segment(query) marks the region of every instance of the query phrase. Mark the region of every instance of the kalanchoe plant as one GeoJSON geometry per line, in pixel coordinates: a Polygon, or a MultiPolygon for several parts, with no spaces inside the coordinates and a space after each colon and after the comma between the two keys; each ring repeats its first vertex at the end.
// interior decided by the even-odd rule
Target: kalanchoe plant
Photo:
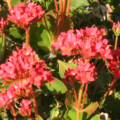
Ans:
{"type": "Polygon", "coordinates": [[[3,17],[2,17],[0,21],[0,32],[3,33],[5,29],[8,25],[8,21],[5,21],[3,17]]]}
{"type": "MultiPolygon", "coordinates": [[[[112,45],[108,44],[109,40],[105,38],[107,34],[106,33],[104,28],[98,29],[98,26],[87,27],[86,25],[85,29],[78,29],[74,30],[72,20],[70,20],[69,14],[71,3],[74,4],[73,0],[54,0],[55,6],[54,4],[55,9],[49,11],[46,6],[50,1],[49,0],[43,1],[44,4],[40,6],[39,1],[34,2],[34,0],[30,1],[29,2],[25,0],[19,4],[15,5],[14,0],[4,0],[8,5],[8,10],[9,14],[6,16],[0,16],[0,35],[1,33],[0,39],[5,44],[0,44],[2,52],[0,50],[2,64],[1,62],[0,67],[0,83],[1,87],[0,92],[0,116],[2,116],[3,109],[11,112],[15,120],[20,119],[41,120],[45,119],[56,120],[90,120],[94,119],[100,120],[100,118],[96,111],[98,109],[99,115],[101,110],[99,106],[103,105],[105,100],[116,81],[120,76],[120,65],[119,61],[120,55],[119,56],[120,51],[117,44],[119,33],[119,21],[117,25],[114,23],[112,29],[116,36],[116,40],[113,51],[112,45]],[[15,47],[11,49],[9,46],[10,42],[7,41],[7,47],[6,47],[5,34],[7,35],[7,40],[14,42],[18,41],[17,37],[22,44],[21,37],[23,35],[26,39],[25,44],[20,45],[23,47],[15,47]],[[98,90],[99,89],[106,87],[106,92],[96,99],[94,99],[94,95],[96,94],[97,86],[99,86],[98,90]],[[109,74],[111,80],[106,85],[101,87],[98,83],[103,81],[104,75],[109,74]],[[101,66],[99,60],[103,62],[107,70],[103,73],[99,73],[98,70],[101,66]],[[5,48],[7,48],[7,51],[12,50],[11,55],[7,56],[5,60],[3,60],[2,56],[5,52],[5,48]],[[47,60],[44,56],[49,53],[44,52],[47,47],[51,53],[47,60]],[[91,86],[95,88],[93,97],[88,94],[92,91],[91,86]],[[39,49],[33,50],[31,42],[32,44],[39,49]],[[25,29],[26,34],[24,35],[22,29],[25,29]],[[12,22],[8,27],[8,20],[12,22]],[[3,19],[7,16],[7,20],[3,19]],[[46,14],[45,10],[48,11],[46,14]],[[29,35],[30,37],[30,43],[29,40],[29,35]],[[8,28],[10,30],[5,30],[8,28]],[[43,39],[45,38],[50,40],[43,39]]],[[[107,103],[103,106],[104,112],[108,112],[106,110],[107,103]]],[[[5,112],[8,113],[8,117],[11,116],[9,112],[5,112]]],[[[78,3],[82,1],[75,0],[78,3]]],[[[6,8],[2,7],[3,11],[6,8]]]]}
{"type": "MultiPolygon", "coordinates": [[[[39,88],[44,85],[44,81],[48,81],[50,85],[50,82],[55,82],[55,80],[52,76],[52,75],[51,71],[47,71],[45,66],[44,61],[38,59],[38,57],[36,53],[30,48],[26,50],[24,46],[21,50],[17,46],[17,51],[13,51],[11,56],[6,60],[6,63],[0,65],[0,77],[4,79],[3,84],[13,83],[8,90],[1,90],[5,92],[1,92],[0,101],[0,106],[3,107],[3,106],[7,108],[7,109],[11,109],[11,105],[13,110],[14,109],[16,102],[22,97],[31,97],[29,98],[30,100],[33,95],[33,102],[35,110],[36,111],[37,111],[36,106],[32,85],[34,85],[38,88],[39,88]]],[[[30,117],[31,114],[31,105],[30,108],[29,107],[29,103],[27,107],[30,109],[30,112],[27,108],[24,108],[24,102],[27,102],[23,99],[20,105],[22,107],[20,110],[20,114],[23,114],[26,116],[30,117]],[[29,113],[25,112],[23,113],[24,109],[27,109],[29,113]]],[[[31,99],[28,103],[30,102],[30,104],[32,103],[31,99]]],[[[38,115],[36,112],[36,117],[38,117],[38,115]]]]}
{"type": "Polygon", "coordinates": [[[34,2],[29,2],[26,7],[25,3],[22,3],[17,6],[16,6],[12,9],[8,9],[10,13],[10,15],[8,15],[8,19],[13,22],[15,23],[20,27],[26,30],[26,48],[28,48],[29,40],[29,31],[30,25],[36,22],[40,22],[42,21],[41,17],[43,16],[45,12],[40,5],[36,5],[38,4],[34,2]]]}

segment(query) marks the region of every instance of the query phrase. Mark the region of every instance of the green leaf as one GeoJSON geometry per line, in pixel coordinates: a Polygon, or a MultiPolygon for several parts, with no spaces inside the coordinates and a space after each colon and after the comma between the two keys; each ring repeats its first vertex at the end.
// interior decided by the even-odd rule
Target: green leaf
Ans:
{"type": "Polygon", "coordinates": [[[54,18],[49,16],[47,16],[43,22],[39,23],[35,23],[31,25],[29,33],[30,33],[29,37],[30,43],[31,46],[36,50],[40,48],[41,49],[46,52],[49,52],[50,51],[51,43],[51,36],[53,35],[54,27],[55,27],[54,18]],[[47,27],[46,29],[45,21],[46,19],[47,27]],[[48,27],[48,31],[47,29],[48,27]]]}
{"type": "Polygon", "coordinates": [[[71,93],[70,92],[70,91],[66,93],[66,101],[68,105],[73,106],[71,107],[75,109],[75,105],[73,101],[73,97],[71,93]]]}
{"type": "Polygon", "coordinates": [[[118,98],[120,101],[120,93],[118,92],[115,93],[115,98],[118,98]]]}
{"type": "Polygon", "coordinates": [[[101,110],[104,106],[104,105],[106,98],[104,98],[100,104],[99,107],[101,110]]]}
{"type": "MultiPolygon", "coordinates": [[[[76,110],[73,109],[68,111],[68,115],[71,119],[72,120],[76,120],[77,118],[77,114],[76,110]]],[[[81,112],[80,115],[80,120],[87,120],[87,119],[90,115],[84,112],[81,112]]]]}
{"type": "Polygon", "coordinates": [[[85,113],[92,114],[94,111],[95,113],[95,110],[99,107],[99,103],[97,102],[92,103],[94,102],[91,103],[91,104],[81,111],[87,112],[85,113]]]}
{"type": "Polygon", "coordinates": [[[3,111],[4,109],[4,112],[0,112],[0,116],[2,119],[3,120],[8,120],[8,117],[6,109],[4,107],[3,111]]]}
{"type": "Polygon", "coordinates": [[[12,0],[12,6],[15,6],[23,2],[23,0],[12,0]]]}
{"type": "Polygon", "coordinates": [[[36,89],[35,91],[35,95],[36,99],[41,93],[42,95],[42,90],[40,89],[36,89]]]}
{"type": "Polygon", "coordinates": [[[39,120],[43,120],[43,119],[40,115],[38,116],[39,120]]]}
{"type": "Polygon", "coordinates": [[[104,108],[114,113],[115,114],[119,115],[120,113],[120,107],[118,107],[120,104],[120,100],[118,98],[114,98],[114,96],[110,95],[112,96],[107,96],[104,104],[104,108]]]}
{"type": "Polygon", "coordinates": [[[77,68],[77,64],[75,64],[63,62],[60,60],[57,61],[59,65],[59,73],[61,78],[64,78],[65,77],[64,74],[67,69],[68,71],[68,68],[73,68],[71,67],[77,68]]]}
{"type": "Polygon", "coordinates": [[[50,116],[51,120],[54,118],[56,118],[59,114],[59,108],[58,107],[54,107],[50,112],[50,116]]]}
{"type": "Polygon", "coordinates": [[[66,111],[63,117],[63,120],[71,120],[70,117],[69,117],[67,112],[66,111]]]}
{"type": "Polygon", "coordinates": [[[0,38],[0,62],[1,62],[4,56],[6,43],[5,34],[3,34],[0,38]]]}
{"type": "Polygon", "coordinates": [[[74,0],[76,1],[72,0],[71,1],[71,7],[74,7],[75,9],[80,8],[84,8],[84,10],[86,6],[95,6],[93,7],[97,6],[98,2],[97,0],[74,0]]]}
{"type": "Polygon", "coordinates": [[[9,29],[10,33],[10,36],[11,34],[14,38],[18,38],[24,40],[25,38],[25,36],[21,35],[19,29],[17,28],[11,28],[9,29]]]}
{"type": "Polygon", "coordinates": [[[96,115],[94,116],[89,120],[101,120],[99,116],[100,115],[96,115]]]}
{"type": "Polygon", "coordinates": [[[56,78],[55,77],[56,81],[54,82],[49,83],[52,85],[50,87],[48,82],[46,83],[45,84],[45,85],[40,88],[43,90],[43,94],[48,94],[50,92],[53,94],[63,94],[67,92],[67,88],[64,83],[56,78]]]}

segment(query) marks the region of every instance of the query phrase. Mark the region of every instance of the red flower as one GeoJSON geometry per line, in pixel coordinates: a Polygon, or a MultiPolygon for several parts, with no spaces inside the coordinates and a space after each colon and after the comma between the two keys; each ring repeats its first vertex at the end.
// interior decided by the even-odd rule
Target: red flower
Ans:
{"type": "Polygon", "coordinates": [[[8,9],[10,13],[10,15],[8,15],[8,19],[12,21],[18,25],[20,27],[25,29],[29,27],[30,25],[31,24],[35,22],[39,22],[37,21],[41,22],[42,21],[41,17],[44,15],[45,11],[43,11],[41,6],[36,4],[35,2],[29,2],[26,7],[25,3],[22,3],[16,6],[15,5],[13,9],[8,9]]]}
{"type": "Polygon", "coordinates": [[[113,25],[112,29],[115,35],[115,36],[119,36],[120,34],[120,23],[119,20],[117,24],[115,23],[113,23],[113,25]]]}
{"type": "Polygon", "coordinates": [[[4,32],[5,27],[9,26],[8,25],[8,21],[6,19],[6,22],[3,18],[3,16],[0,20],[0,31],[3,31],[4,32]]]}
{"type": "Polygon", "coordinates": [[[120,49],[115,49],[117,50],[112,50],[112,54],[113,58],[112,60],[108,60],[107,66],[108,66],[111,72],[113,72],[115,80],[116,79],[120,77],[120,49]]]}
{"type": "Polygon", "coordinates": [[[44,62],[45,64],[45,62],[41,60],[40,62],[36,57],[38,55],[31,49],[33,48],[30,48],[27,50],[26,51],[24,47],[23,47],[20,51],[18,47],[17,50],[19,51],[13,51],[12,56],[11,56],[7,59],[6,63],[0,65],[0,77],[4,79],[5,80],[4,83],[8,83],[16,81],[18,82],[23,81],[24,85],[26,81],[26,83],[31,83],[35,85],[39,88],[41,85],[45,85],[42,83],[45,81],[52,82],[56,80],[52,77],[52,75],[51,71],[44,70],[46,69],[44,62]]]}
{"type": "Polygon", "coordinates": [[[32,112],[32,101],[30,100],[22,99],[21,103],[20,104],[21,108],[19,109],[19,113],[25,116],[31,117],[30,116],[32,112]]]}
{"type": "Polygon", "coordinates": [[[112,59],[110,45],[106,45],[108,44],[108,40],[107,39],[103,39],[103,35],[105,35],[105,29],[100,29],[99,31],[97,27],[92,27],[90,28],[86,27],[85,31],[84,29],[76,30],[76,35],[73,30],[68,30],[68,32],[66,33],[62,32],[58,37],[58,39],[57,41],[53,43],[54,48],[55,46],[55,50],[61,49],[60,50],[62,51],[62,55],[67,55],[69,56],[73,54],[78,54],[82,55],[82,56],[85,60],[87,59],[88,61],[93,58],[95,58],[99,59],[103,58],[103,60],[110,59],[112,59]]]}
{"type": "Polygon", "coordinates": [[[78,81],[78,83],[82,83],[83,84],[94,81],[97,79],[96,75],[97,75],[96,71],[95,66],[92,65],[94,64],[90,64],[90,63],[86,61],[87,62],[83,62],[83,59],[82,59],[78,62],[78,66],[77,69],[71,68],[68,69],[68,71],[65,71],[65,78],[63,80],[65,83],[72,84],[76,81],[78,81]]]}

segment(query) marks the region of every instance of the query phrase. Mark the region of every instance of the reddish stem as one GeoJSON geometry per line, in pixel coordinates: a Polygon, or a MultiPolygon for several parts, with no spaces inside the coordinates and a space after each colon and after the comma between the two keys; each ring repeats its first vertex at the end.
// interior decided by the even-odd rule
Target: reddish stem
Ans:
{"type": "Polygon", "coordinates": [[[56,12],[57,16],[56,23],[53,36],[54,36],[57,29],[58,21],[58,9],[57,2],[58,1],[54,0],[55,4],[56,12]]]}
{"type": "Polygon", "coordinates": [[[63,0],[63,14],[61,26],[65,25],[64,24],[64,20],[66,11],[67,1],[65,0],[63,0]]]}
{"type": "Polygon", "coordinates": [[[6,46],[6,41],[5,34],[1,32],[2,40],[4,40],[4,48],[3,55],[1,56],[1,60],[0,63],[3,59],[5,54],[6,46]]]}
{"type": "Polygon", "coordinates": [[[33,104],[35,112],[35,116],[36,120],[39,120],[38,115],[38,113],[36,101],[33,89],[33,86],[32,88],[32,92],[33,100],[33,104]]]}
{"type": "Polygon", "coordinates": [[[107,96],[109,92],[112,88],[116,81],[116,79],[113,79],[113,80],[110,86],[104,95],[99,102],[99,105],[101,103],[103,99],[107,96]]]}
{"type": "Polygon", "coordinates": [[[82,97],[83,90],[84,86],[84,84],[81,84],[81,86],[79,90],[79,94],[78,103],[77,109],[78,107],[77,112],[77,120],[81,119],[80,118],[80,108],[82,97]]]}
{"type": "Polygon", "coordinates": [[[74,83],[72,84],[73,90],[75,97],[76,109],[77,107],[77,95],[74,85],[74,83]]]}
{"type": "Polygon", "coordinates": [[[59,25],[57,30],[56,37],[59,35],[61,27],[62,27],[63,15],[63,4],[62,0],[59,0],[60,13],[60,20],[59,25]]]}
{"type": "Polygon", "coordinates": [[[8,0],[6,1],[8,5],[9,10],[10,9],[12,9],[12,2],[11,4],[12,0],[8,0]]]}
{"type": "Polygon", "coordinates": [[[26,28],[26,49],[28,49],[29,45],[29,28],[26,28]]]}
{"type": "Polygon", "coordinates": [[[16,120],[16,115],[14,107],[12,105],[13,116],[14,116],[14,120],[16,120]]]}
{"type": "Polygon", "coordinates": [[[85,100],[88,87],[88,83],[87,82],[85,89],[83,99],[81,110],[84,108],[84,104],[85,100]]]}
{"type": "Polygon", "coordinates": [[[115,51],[117,49],[118,37],[117,35],[116,37],[114,49],[115,51]]]}
{"type": "Polygon", "coordinates": [[[44,15],[44,19],[47,30],[49,35],[51,41],[51,38],[49,30],[47,23],[45,16],[44,15]]]}
{"type": "Polygon", "coordinates": [[[63,26],[62,31],[63,31],[67,22],[69,14],[70,8],[71,0],[69,0],[67,12],[67,15],[63,26]]]}
{"type": "Polygon", "coordinates": [[[31,116],[30,115],[30,120],[33,120],[31,116]]]}

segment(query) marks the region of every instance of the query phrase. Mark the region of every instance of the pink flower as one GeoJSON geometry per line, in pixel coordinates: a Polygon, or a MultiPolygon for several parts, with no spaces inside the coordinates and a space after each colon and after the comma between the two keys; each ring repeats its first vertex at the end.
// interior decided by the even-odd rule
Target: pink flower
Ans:
{"type": "Polygon", "coordinates": [[[62,55],[72,56],[70,55],[74,54],[79,55],[80,53],[85,60],[87,59],[88,61],[93,58],[95,58],[99,59],[103,58],[103,60],[110,59],[112,59],[110,45],[108,45],[108,41],[107,39],[103,39],[103,35],[105,35],[105,29],[100,29],[99,31],[97,27],[90,27],[92,28],[86,27],[85,31],[84,29],[76,30],[76,32],[75,34],[73,30],[68,30],[68,32],[67,33],[63,32],[59,35],[57,41],[52,44],[55,48],[55,50],[61,49],[60,50],[62,51],[62,55]]]}
{"type": "Polygon", "coordinates": [[[76,78],[77,81],[78,79],[78,83],[84,83],[82,84],[95,81],[97,79],[96,74],[97,76],[96,70],[94,65],[89,63],[90,62],[85,61],[87,62],[83,62],[82,60],[80,61],[79,61],[77,69],[75,70],[76,74],[75,78],[76,78]]]}
{"type": "Polygon", "coordinates": [[[30,116],[32,112],[32,101],[30,100],[22,99],[21,103],[20,104],[21,108],[19,109],[19,113],[25,116],[31,117],[30,116]]]}
{"type": "Polygon", "coordinates": [[[8,21],[7,20],[5,21],[3,17],[0,19],[0,31],[4,32],[4,30],[8,25],[8,21]]]}
{"type": "Polygon", "coordinates": [[[119,36],[120,34],[120,23],[119,20],[117,24],[115,23],[113,23],[113,25],[112,29],[115,35],[115,36],[119,36]]]}
{"type": "Polygon", "coordinates": [[[10,83],[15,81],[20,82],[22,83],[20,84],[26,85],[30,83],[36,85],[39,89],[41,85],[44,85],[44,82],[47,81],[50,83],[50,82],[54,82],[55,80],[52,76],[52,75],[51,71],[47,71],[45,66],[45,62],[41,60],[40,61],[36,58],[37,54],[30,47],[27,51],[24,47],[20,50],[21,49],[17,48],[17,51],[13,51],[11,56],[6,60],[6,63],[0,65],[0,77],[4,79],[4,83],[10,83]]]}
{"type": "Polygon", "coordinates": [[[36,5],[38,4],[34,2],[29,2],[26,7],[25,3],[22,3],[16,6],[15,5],[13,9],[8,9],[10,13],[10,15],[8,15],[8,19],[12,21],[18,25],[20,27],[25,29],[29,27],[32,23],[40,21],[39,22],[43,21],[42,20],[41,17],[43,16],[45,12],[40,5],[36,5]]]}
{"type": "Polygon", "coordinates": [[[64,82],[71,85],[76,81],[79,81],[77,82],[83,84],[94,81],[97,79],[96,74],[97,76],[96,70],[94,65],[89,63],[90,62],[85,61],[87,62],[83,62],[83,59],[79,60],[77,69],[71,68],[68,69],[68,71],[65,71],[65,78],[63,80],[64,82]]]}
{"type": "Polygon", "coordinates": [[[108,66],[111,72],[113,72],[115,80],[116,79],[120,77],[120,49],[115,49],[117,50],[112,50],[112,54],[113,58],[112,60],[108,60],[107,66],[108,66]]]}

